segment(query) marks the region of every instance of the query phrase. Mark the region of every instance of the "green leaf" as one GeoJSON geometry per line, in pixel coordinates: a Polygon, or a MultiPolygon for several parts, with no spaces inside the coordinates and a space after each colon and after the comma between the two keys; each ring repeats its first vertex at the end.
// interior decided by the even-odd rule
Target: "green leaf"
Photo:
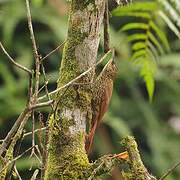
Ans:
{"type": "Polygon", "coordinates": [[[133,34],[128,36],[127,38],[127,42],[131,42],[137,40],[143,40],[147,39],[147,35],[146,34],[138,33],[137,34],[133,34]]]}
{"type": "Polygon", "coordinates": [[[121,31],[125,31],[133,29],[143,29],[147,30],[149,26],[147,24],[143,23],[129,23],[125,25],[121,28],[120,32],[121,31]]]}
{"type": "Polygon", "coordinates": [[[171,20],[163,11],[159,11],[159,13],[158,13],[160,16],[165,22],[168,26],[180,40],[180,31],[178,29],[171,20]]]}
{"type": "Polygon", "coordinates": [[[150,32],[148,32],[148,35],[151,41],[156,45],[159,50],[160,53],[163,54],[164,54],[164,51],[160,44],[153,34],[150,32]]]}
{"type": "Polygon", "coordinates": [[[148,59],[143,59],[143,66],[141,70],[140,74],[143,78],[145,82],[147,90],[149,97],[150,102],[152,102],[154,91],[155,84],[154,79],[154,70],[153,72],[154,66],[153,68],[152,63],[149,62],[148,59]]]}
{"type": "Polygon", "coordinates": [[[132,48],[133,50],[137,50],[145,48],[146,46],[145,42],[141,41],[142,42],[137,42],[133,44],[132,48]]]}
{"type": "Polygon", "coordinates": [[[144,56],[146,54],[146,50],[145,49],[141,49],[139,50],[132,54],[134,55],[132,56],[131,60],[135,60],[139,57],[144,56]]]}
{"type": "Polygon", "coordinates": [[[118,12],[113,12],[112,15],[115,16],[125,16],[136,17],[146,19],[150,19],[151,17],[151,15],[149,13],[145,12],[127,12],[125,13],[120,11],[118,12]]]}
{"type": "Polygon", "coordinates": [[[157,35],[162,42],[166,48],[169,53],[170,51],[170,47],[167,39],[163,31],[161,31],[161,29],[152,21],[150,21],[150,25],[157,35]]]}
{"type": "Polygon", "coordinates": [[[154,56],[156,60],[156,62],[159,58],[159,56],[157,50],[154,46],[149,40],[148,43],[149,50],[151,50],[151,51],[154,56]]]}
{"type": "Polygon", "coordinates": [[[142,11],[152,11],[157,9],[158,7],[156,2],[147,2],[139,3],[141,2],[137,2],[135,3],[134,3],[128,6],[120,7],[120,6],[116,8],[116,9],[112,11],[113,15],[115,13],[124,12],[122,13],[130,12],[139,11],[137,12],[142,11]]]}

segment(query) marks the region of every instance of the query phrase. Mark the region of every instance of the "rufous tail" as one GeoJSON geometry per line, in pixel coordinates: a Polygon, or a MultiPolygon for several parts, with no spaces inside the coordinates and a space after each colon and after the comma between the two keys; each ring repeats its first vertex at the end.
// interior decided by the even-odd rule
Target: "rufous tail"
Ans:
{"type": "Polygon", "coordinates": [[[94,126],[93,124],[93,128],[92,128],[90,133],[86,136],[85,149],[87,154],[89,154],[92,144],[95,132],[95,131],[97,127],[98,122],[96,119],[94,126]]]}

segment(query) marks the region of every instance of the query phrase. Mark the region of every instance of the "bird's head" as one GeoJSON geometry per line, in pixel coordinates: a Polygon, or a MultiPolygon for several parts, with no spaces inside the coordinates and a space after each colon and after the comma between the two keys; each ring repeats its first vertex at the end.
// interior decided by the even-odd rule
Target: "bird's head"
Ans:
{"type": "Polygon", "coordinates": [[[104,68],[106,72],[107,73],[105,73],[108,78],[113,79],[114,79],[118,71],[118,68],[116,64],[115,63],[114,58],[112,58],[106,65],[104,68]]]}

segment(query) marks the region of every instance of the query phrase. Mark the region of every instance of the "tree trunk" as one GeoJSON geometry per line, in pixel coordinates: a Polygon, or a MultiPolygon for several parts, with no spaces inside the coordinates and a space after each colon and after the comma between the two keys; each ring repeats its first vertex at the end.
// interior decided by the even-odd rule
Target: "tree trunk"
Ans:
{"type": "MultiPolygon", "coordinates": [[[[53,180],[58,179],[86,179],[89,175],[91,167],[85,150],[85,142],[86,122],[90,114],[91,92],[88,83],[92,82],[94,74],[94,70],[93,70],[75,83],[57,93],[55,100],[55,112],[50,116],[49,121],[50,135],[48,151],[48,156],[47,167],[45,175],[45,179],[53,180]],[[83,85],[84,82],[87,85],[83,85]]],[[[100,34],[103,20],[105,1],[101,0],[90,1],[84,0],[72,0],[69,15],[68,33],[66,42],[64,48],[58,82],[58,87],[62,86],[76,77],[85,71],[96,63],[97,54],[100,38],[100,34]]]]}
{"type": "MultiPolygon", "coordinates": [[[[89,162],[85,149],[85,145],[86,125],[88,120],[91,119],[91,104],[92,94],[90,86],[95,73],[94,69],[93,69],[77,81],[66,88],[62,89],[56,95],[54,104],[55,110],[49,117],[49,134],[48,155],[47,166],[45,174],[45,180],[52,180],[89,179],[87,180],[96,179],[103,174],[109,173],[117,166],[119,166],[124,180],[155,180],[155,178],[149,174],[143,164],[134,138],[128,136],[122,140],[122,147],[126,152],[115,155],[106,155],[100,158],[93,163],[89,162]]],[[[104,15],[105,4],[105,0],[71,0],[71,7],[69,13],[69,19],[67,39],[64,48],[58,82],[57,84],[58,88],[66,84],[91,67],[96,63],[97,54],[100,38],[101,29],[104,15]]]]}

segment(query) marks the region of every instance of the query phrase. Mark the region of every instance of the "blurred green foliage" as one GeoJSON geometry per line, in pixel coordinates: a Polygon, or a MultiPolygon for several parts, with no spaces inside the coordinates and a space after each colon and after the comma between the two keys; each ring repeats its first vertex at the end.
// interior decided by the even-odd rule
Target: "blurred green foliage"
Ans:
{"type": "MultiPolygon", "coordinates": [[[[154,98],[151,105],[148,100],[148,95],[143,80],[139,75],[139,67],[128,61],[131,55],[131,50],[130,45],[123,40],[129,35],[119,32],[119,28],[125,23],[129,21],[129,18],[125,19],[122,17],[111,17],[111,44],[116,50],[116,61],[119,68],[119,72],[115,82],[115,86],[113,95],[110,106],[103,119],[103,122],[98,129],[96,134],[92,152],[90,158],[94,159],[98,156],[107,153],[117,153],[121,151],[121,147],[119,143],[122,137],[130,134],[135,136],[144,162],[150,171],[155,175],[159,177],[170,167],[180,159],[180,127],[180,102],[180,41],[176,40],[174,35],[167,28],[163,23],[159,21],[159,25],[163,28],[166,34],[172,50],[170,54],[162,56],[157,63],[159,67],[156,74],[155,79],[156,84],[154,98]]],[[[26,17],[25,1],[21,0],[4,0],[0,2],[0,37],[10,55],[18,62],[29,67],[33,67],[33,58],[32,47],[29,35],[26,17]]],[[[40,54],[44,56],[64,41],[66,36],[69,4],[63,0],[59,1],[51,0],[32,0],[31,5],[34,30],[40,54]]],[[[4,138],[17,117],[23,109],[26,103],[27,95],[28,78],[25,74],[15,67],[11,65],[0,50],[0,139],[4,138]]],[[[62,49],[55,53],[45,62],[45,66],[49,82],[48,86],[50,90],[56,89],[56,85],[62,52],[62,49]]],[[[29,158],[29,153],[17,162],[17,167],[23,179],[28,179],[33,172],[28,170],[33,163],[33,168],[38,167],[38,162],[29,158]]],[[[178,168],[166,179],[170,180],[175,180],[180,179],[180,168],[178,168]]],[[[21,152],[31,146],[31,137],[29,136],[22,142],[21,152]]],[[[30,120],[26,126],[26,131],[31,131],[31,123],[30,120]]],[[[49,109],[43,111],[45,122],[49,109]]],[[[109,179],[116,179],[115,171],[109,179]]],[[[99,49],[99,57],[102,53],[102,44],[99,49]]],[[[38,117],[36,123],[36,128],[39,128],[38,117]]],[[[38,137],[35,142],[38,143],[38,137]]]]}

